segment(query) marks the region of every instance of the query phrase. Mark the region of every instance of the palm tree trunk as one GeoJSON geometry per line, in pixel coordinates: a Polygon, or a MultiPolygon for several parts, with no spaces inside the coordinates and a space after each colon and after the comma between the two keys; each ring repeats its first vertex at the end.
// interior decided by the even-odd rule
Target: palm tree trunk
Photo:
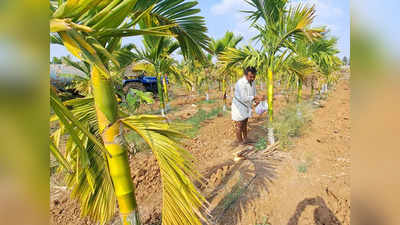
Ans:
{"type": "Polygon", "coordinates": [[[209,92],[210,86],[209,88],[210,85],[207,78],[205,79],[207,79],[206,82],[206,101],[209,101],[209,92]]]}
{"type": "Polygon", "coordinates": [[[268,128],[268,141],[271,145],[275,143],[275,141],[273,129],[272,125],[273,119],[273,74],[271,69],[269,67],[267,71],[267,75],[268,83],[267,81],[268,93],[268,113],[269,117],[268,128]]]}
{"type": "Polygon", "coordinates": [[[103,76],[97,68],[93,66],[91,75],[95,105],[99,129],[106,149],[110,153],[111,157],[107,154],[108,167],[113,184],[119,207],[121,220],[123,225],[139,225],[140,223],[138,209],[135,197],[134,186],[131,177],[128,157],[125,144],[122,141],[122,136],[121,124],[117,122],[118,118],[117,113],[117,103],[111,81],[103,76]]]}
{"type": "Polygon", "coordinates": [[[267,81],[268,101],[268,107],[269,123],[271,124],[273,120],[273,75],[271,70],[269,68],[268,70],[267,75],[268,83],[267,81]]]}
{"type": "Polygon", "coordinates": [[[161,80],[161,76],[158,71],[156,71],[157,77],[157,85],[158,93],[160,101],[160,109],[162,116],[165,116],[165,107],[164,96],[162,88],[161,80]]]}
{"type": "Polygon", "coordinates": [[[299,78],[298,80],[298,84],[297,97],[297,103],[300,103],[301,102],[302,94],[303,83],[302,79],[299,78]]]}
{"type": "MultiPolygon", "coordinates": [[[[166,76],[164,75],[162,79],[163,83],[163,88],[165,100],[165,105],[168,105],[169,100],[168,95],[168,90],[166,76]]],[[[166,110],[168,110],[167,108],[166,106],[166,110]]]]}
{"type": "Polygon", "coordinates": [[[226,111],[226,97],[227,99],[226,90],[226,81],[224,77],[222,83],[223,99],[223,111],[226,111]]]}
{"type": "Polygon", "coordinates": [[[314,88],[315,90],[314,85],[314,78],[312,78],[311,81],[311,98],[315,97],[314,96],[314,88]]]}

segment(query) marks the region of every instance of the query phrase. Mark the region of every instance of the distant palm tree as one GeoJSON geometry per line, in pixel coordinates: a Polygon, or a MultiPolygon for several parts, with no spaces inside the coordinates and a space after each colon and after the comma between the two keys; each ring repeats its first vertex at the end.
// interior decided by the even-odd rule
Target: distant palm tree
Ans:
{"type": "Polygon", "coordinates": [[[166,109],[166,103],[168,103],[168,93],[165,74],[170,74],[177,75],[176,62],[170,55],[180,47],[179,42],[173,41],[172,39],[163,37],[154,37],[146,36],[143,41],[144,49],[134,48],[134,52],[133,54],[136,61],[137,61],[132,68],[133,70],[150,72],[150,74],[155,74],[157,77],[157,81],[158,93],[160,100],[160,110],[162,115],[165,115],[166,109]]]}
{"type": "MultiPolygon", "coordinates": [[[[316,78],[311,81],[323,79],[326,83],[335,82],[337,79],[335,72],[339,70],[342,63],[338,57],[336,56],[339,52],[337,45],[337,38],[328,36],[328,32],[324,32],[321,37],[310,44],[308,54],[313,61],[317,65],[316,74],[316,78]]],[[[312,83],[312,89],[314,86],[312,83]]]]}
{"type": "MultiPolygon", "coordinates": [[[[216,57],[218,57],[227,50],[227,49],[232,48],[234,49],[238,47],[237,45],[243,40],[243,37],[239,35],[235,36],[233,32],[228,32],[224,33],[226,34],[220,39],[216,39],[218,40],[213,39],[211,42],[210,48],[213,53],[216,57]]],[[[233,68],[225,68],[223,69],[219,68],[218,73],[219,79],[222,83],[223,101],[224,107],[223,105],[224,112],[226,109],[227,93],[227,89],[228,75],[236,75],[236,73],[231,69],[233,68]]]]}

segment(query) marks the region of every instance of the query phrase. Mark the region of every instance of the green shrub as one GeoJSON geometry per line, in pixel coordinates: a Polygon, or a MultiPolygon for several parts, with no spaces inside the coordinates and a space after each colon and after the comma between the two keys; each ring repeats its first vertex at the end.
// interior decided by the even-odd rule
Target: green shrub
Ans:
{"type": "Polygon", "coordinates": [[[214,99],[210,99],[210,100],[207,101],[207,100],[200,101],[199,104],[213,104],[217,102],[218,101],[214,99]]]}
{"type": "Polygon", "coordinates": [[[292,138],[297,137],[302,135],[305,129],[311,120],[312,110],[312,106],[310,102],[302,102],[304,103],[292,105],[294,104],[287,105],[285,108],[283,108],[279,114],[275,119],[273,126],[275,130],[275,134],[280,143],[280,144],[283,149],[287,149],[292,146],[292,138]]]}
{"type": "Polygon", "coordinates": [[[265,216],[262,223],[258,223],[255,225],[270,225],[269,221],[268,223],[268,218],[266,217],[265,216]]]}
{"type": "Polygon", "coordinates": [[[265,138],[263,137],[261,137],[257,142],[255,145],[256,150],[262,150],[266,148],[267,146],[267,142],[265,138]]]}

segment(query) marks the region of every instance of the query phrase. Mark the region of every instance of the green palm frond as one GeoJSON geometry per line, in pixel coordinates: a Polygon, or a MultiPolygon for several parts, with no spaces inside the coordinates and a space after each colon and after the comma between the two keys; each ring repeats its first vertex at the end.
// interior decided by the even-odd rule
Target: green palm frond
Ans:
{"type": "Polygon", "coordinates": [[[259,41],[263,44],[263,47],[270,56],[270,60],[273,60],[274,55],[282,48],[288,48],[293,50],[293,40],[306,38],[311,41],[321,36],[320,33],[325,31],[320,28],[310,28],[311,25],[315,17],[315,7],[313,6],[309,7],[300,3],[294,6],[288,7],[288,1],[284,0],[260,1],[262,0],[252,0],[247,2],[256,9],[253,11],[246,11],[251,15],[247,18],[253,22],[253,27],[259,31],[259,34],[253,38],[259,41]],[[263,23],[257,23],[261,19],[263,23]]]}
{"type": "Polygon", "coordinates": [[[246,46],[243,48],[239,49],[229,48],[223,52],[222,52],[218,58],[219,62],[223,67],[222,68],[223,71],[230,68],[241,65],[241,67],[253,66],[259,68],[261,68],[266,59],[267,55],[262,53],[262,52],[256,50],[250,46],[246,46]]]}
{"type": "Polygon", "coordinates": [[[290,58],[290,59],[287,66],[287,70],[292,73],[294,74],[300,79],[304,81],[306,77],[306,76],[310,76],[314,70],[314,63],[310,60],[305,57],[297,56],[290,58]]]}
{"type": "Polygon", "coordinates": [[[58,148],[51,139],[49,147],[50,151],[55,158],[69,173],[73,173],[72,167],[64,156],[58,148]]]}
{"type": "Polygon", "coordinates": [[[158,72],[176,75],[176,62],[170,55],[179,48],[180,48],[179,43],[169,38],[161,38],[153,39],[145,38],[143,41],[144,49],[133,48],[133,55],[137,62],[134,64],[133,69],[135,71],[145,71],[151,74],[155,74],[158,72]]]}
{"type": "Polygon", "coordinates": [[[243,40],[243,36],[237,35],[239,36],[235,36],[233,32],[229,32],[229,31],[225,33],[225,35],[221,39],[213,40],[212,39],[210,47],[213,53],[213,54],[218,56],[220,54],[225,50],[229,48],[236,48],[239,43],[243,40]]]}
{"type": "Polygon", "coordinates": [[[141,30],[135,29],[138,21],[143,17],[148,16],[149,8],[155,8],[150,5],[143,9],[144,13],[137,14],[133,9],[137,3],[144,1],[132,0],[113,0],[108,2],[96,0],[90,0],[78,1],[68,0],[59,7],[52,15],[52,21],[58,21],[62,20],[66,25],[67,29],[52,29],[58,31],[58,35],[52,35],[51,40],[55,43],[62,43],[73,55],[86,62],[97,67],[106,74],[109,74],[110,65],[108,61],[112,61],[115,66],[119,67],[119,61],[115,59],[112,52],[120,47],[121,37],[130,36],[146,35],[159,36],[169,36],[174,35],[170,30],[176,26],[175,23],[153,24],[141,30]],[[124,19],[132,15],[137,16],[132,20],[124,19]],[[81,29],[86,29],[84,34],[80,33],[81,29]],[[87,8],[89,1],[91,7],[87,8]]]}
{"type": "Polygon", "coordinates": [[[254,24],[255,23],[261,18],[269,25],[276,24],[280,18],[283,13],[285,12],[285,8],[288,2],[288,0],[246,0],[247,3],[255,9],[253,10],[245,11],[241,11],[250,15],[246,19],[250,21],[254,24]]]}
{"type": "Polygon", "coordinates": [[[62,63],[66,65],[71,66],[81,71],[87,77],[89,77],[90,71],[90,67],[87,63],[74,61],[72,60],[68,57],[62,57],[62,63]]]}
{"type": "Polygon", "coordinates": [[[62,39],[60,38],[58,34],[54,33],[56,34],[50,34],[50,43],[52,44],[56,44],[63,45],[62,39]]]}
{"type": "Polygon", "coordinates": [[[202,50],[210,51],[209,46],[210,38],[206,35],[207,31],[207,27],[205,25],[205,21],[203,17],[197,15],[200,10],[194,7],[199,3],[196,1],[191,1],[185,2],[181,0],[150,0],[146,1],[140,1],[136,6],[135,10],[142,11],[152,5],[156,4],[154,8],[150,13],[149,17],[144,19],[140,22],[142,29],[157,24],[161,25],[176,24],[176,26],[171,28],[170,30],[176,37],[183,55],[186,58],[193,57],[202,61],[205,57],[205,56],[202,50]]]}
{"type": "Polygon", "coordinates": [[[198,191],[191,181],[191,179],[199,179],[200,175],[194,168],[193,160],[189,152],[179,146],[179,139],[185,137],[179,130],[179,128],[166,122],[164,117],[158,116],[138,115],[140,116],[133,116],[121,119],[122,123],[133,130],[144,139],[152,150],[159,164],[162,178],[163,197],[162,218],[163,224],[174,224],[201,225],[199,217],[206,221],[200,212],[205,209],[203,205],[207,202],[198,191]]]}
{"type": "Polygon", "coordinates": [[[136,56],[131,50],[136,48],[137,47],[133,44],[125,46],[122,47],[116,46],[115,49],[112,54],[115,59],[119,62],[121,71],[125,69],[135,61],[137,60],[137,57],[136,56]]]}

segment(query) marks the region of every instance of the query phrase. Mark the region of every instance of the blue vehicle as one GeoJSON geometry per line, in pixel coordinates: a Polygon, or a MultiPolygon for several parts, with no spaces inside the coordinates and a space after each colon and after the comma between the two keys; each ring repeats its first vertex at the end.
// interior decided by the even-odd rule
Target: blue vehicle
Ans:
{"type": "MultiPolygon", "coordinates": [[[[157,77],[156,77],[140,75],[136,78],[132,79],[123,80],[123,91],[126,95],[129,91],[129,89],[136,89],[145,92],[152,92],[154,96],[158,96],[157,79],[157,77]]],[[[166,78],[166,82],[168,83],[168,78],[166,78]]]]}

